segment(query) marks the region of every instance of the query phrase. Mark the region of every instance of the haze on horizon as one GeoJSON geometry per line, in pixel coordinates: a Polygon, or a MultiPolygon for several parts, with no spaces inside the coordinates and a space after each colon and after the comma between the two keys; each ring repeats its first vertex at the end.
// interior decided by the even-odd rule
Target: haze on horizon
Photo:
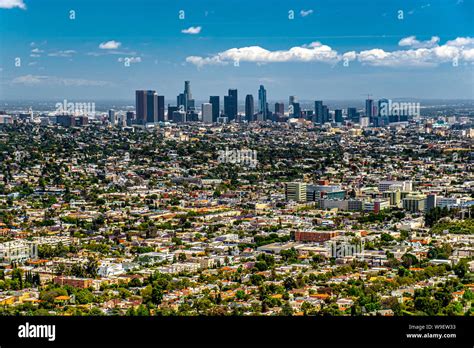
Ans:
{"type": "Polygon", "coordinates": [[[0,1],[0,100],[102,100],[133,101],[135,89],[152,89],[172,101],[183,89],[184,80],[191,80],[195,100],[207,100],[210,95],[226,95],[229,88],[238,88],[240,101],[248,94],[256,95],[260,83],[266,87],[269,100],[287,101],[290,94],[302,100],[364,100],[369,93],[374,98],[404,98],[474,100],[474,0],[404,0],[388,3],[372,0],[334,0],[317,2],[303,0],[296,3],[285,1],[227,1],[207,0],[179,4],[172,0],[102,1],[86,0],[73,4],[57,0],[44,0],[40,3],[32,0],[0,1]]]}

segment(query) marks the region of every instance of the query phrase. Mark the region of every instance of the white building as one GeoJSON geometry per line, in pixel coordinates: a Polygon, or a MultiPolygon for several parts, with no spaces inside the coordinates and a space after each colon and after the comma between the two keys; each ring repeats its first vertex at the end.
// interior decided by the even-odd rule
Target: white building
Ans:
{"type": "Polygon", "coordinates": [[[306,197],[307,185],[306,183],[296,182],[285,183],[285,192],[286,200],[289,201],[302,202],[306,202],[306,197]]]}
{"type": "Polygon", "coordinates": [[[391,191],[392,191],[397,188],[398,188],[403,192],[411,192],[413,189],[412,181],[395,181],[387,180],[385,181],[380,181],[378,187],[380,192],[391,191]]]}
{"type": "Polygon", "coordinates": [[[0,262],[4,262],[8,263],[15,262],[24,262],[30,259],[37,258],[38,249],[37,244],[22,240],[15,240],[10,242],[0,243],[0,262]]]}
{"type": "Polygon", "coordinates": [[[125,271],[121,263],[114,263],[104,262],[99,266],[98,271],[98,275],[102,277],[116,276],[125,273],[125,271]]]}
{"type": "Polygon", "coordinates": [[[203,103],[202,106],[202,122],[207,123],[212,123],[212,104],[208,103],[203,103]]]}
{"type": "Polygon", "coordinates": [[[440,208],[452,208],[459,205],[460,201],[460,199],[459,198],[439,197],[438,197],[436,202],[436,206],[440,208]]]}
{"type": "Polygon", "coordinates": [[[348,210],[348,200],[338,200],[326,199],[322,199],[318,202],[320,202],[320,208],[323,209],[332,209],[336,208],[340,210],[348,210]]]}
{"type": "Polygon", "coordinates": [[[360,126],[363,128],[365,128],[369,126],[369,117],[360,117],[360,126]]]}
{"type": "Polygon", "coordinates": [[[171,265],[171,273],[190,272],[196,272],[201,268],[201,264],[199,263],[176,263],[171,265]]]}

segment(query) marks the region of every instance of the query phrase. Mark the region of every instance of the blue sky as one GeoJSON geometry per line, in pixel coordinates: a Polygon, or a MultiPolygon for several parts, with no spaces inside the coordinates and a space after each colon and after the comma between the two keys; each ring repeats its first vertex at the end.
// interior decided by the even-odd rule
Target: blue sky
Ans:
{"type": "Polygon", "coordinates": [[[133,99],[135,89],[154,89],[172,100],[183,88],[184,80],[191,80],[193,93],[196,99],[206,99],[210,95],[224,95],[228,88],[238,88],[240,100],[248,93],[256,95],[259,84],[264,84],[270,100],[287,100],[289,95],[296,95],[301,99],[361,99],[369,93],[376,97],[401,97],[474,99],[474,0],[328,0],[324,1],[198,0],[0,0],[0,99],[96,100],[105,99],[133,99]],[[180,11],[184,11],[184,19],[179,18],[180,11]],[[70,20],[71,10],[76,17],[70,20]]]}

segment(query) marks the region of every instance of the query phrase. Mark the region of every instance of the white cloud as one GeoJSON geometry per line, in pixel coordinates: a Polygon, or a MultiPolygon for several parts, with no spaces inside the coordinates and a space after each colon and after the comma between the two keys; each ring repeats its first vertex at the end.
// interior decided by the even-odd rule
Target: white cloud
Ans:
{"type": "Polygon", "coordinates": [[[387,52],[382,49],[377,49],[365,50],[358,53],[357,56],[358,61],[363,64],[375,66],[383,66],[387,67],[392,66],[432,66],[437,64],[430,59],[431,51],[425,48],[421,48],[416,50],[404,50],[387,52]]]}
{"type": "Polygon", "coordinates": [[[102,49],[116,49],[120,47],[121,46],[121,42],[118,42],[114,40],[109,40],[111,41],[104,42],[99,45],[99,48],[102,49]]]}
{"type": "Polygon", "coordinates": [[[107,55],[129,55],[133,56],[137,55],[137,52],[136,51],[118,50],[104,50],[106,51],[94,52],[87,52],[86,55],[91,56],[97,57],[107,55]]]}
{"type": "Polygon", "coordinates": [[[292,47],[288,50],[281,50],[271,51],[258,46],[253,46],[238,48],[234,48],[221,52],[214,56],[210,57],[201,57],[195,56],[187,57],[186,61],[201,67],[204,65],[221,65],[236,61],[243,62],[253,62],[259,64],[281,62],[309,62],[313,61],[331,63],[337,62],[339,59],[337,52],[330,47],[317,42],[314,42],[308,45],[292,47]]]}
{"type": "Polygon", "coordinates": [[[432,36],[430,40],[424,41],[420,41],[416,39],[416,36],[411,36],[403,38],[399,42],[399,46],[408,46],[414,48],[428,48],[436,46],[439,43],[440,39],[438,36],[432,36]]]}
{"type": "Polygon", "coordinates": [[[48,53],[48,56],[55,57],[70,57],[77,52],[74,50],[59,50],[54,52],[48,53]]]}
{"type": "Polygon", "coordinates": [[[474,38],[466,37],[459,37],[453,40],[449,41],[442,45],[439,45],[439,38],[435,36],[428,41],[420,42],[414,37],[410,37],[402,39],[399,44],[402,46],[411,46],[419,48],[387,52],[381,49],[373,49],[360,52],[357,57],[361,63],[376,66],[436,66],[442,63],[451,62],[456,58],[468,62],[474,61],[472,54],[472,49],[474,49],[474,38]]]}
{"type": "Polygon", "coordinates": [[[47,41],[45,40],[41,42],[32,42],[30,43],[30,47],[32,47],[43,46],[47,44],[47,41]]]}
{"type": "Polygon", "coordinates": [[[319,42],[313,42],[306,45],[293,47],[286,50],[279,50],[271,51],[258,46],[253,46],[229,49],[208,57],[190,56],[186,58],[186,62],[193,64],[200,68],[206,65],[225,65],[236,61],[243,62],[251,62],[259,64],[286,62],[319,62],[331,64],[336,64],[342,60],[357,61],[364,65],[392,67],[415,66],[436,66],[442,63],[450,62],[455,58],[469,62],[474,62],[474,38],[466,37],[459,37],[440,46],[438,37],[434,36],[428,41],[418,41],[414,35],[400,40],[399,45],[408,49],[389,51],[379,48],[372,48],[358,52],[354,51],[339,53],[330,47],[319,42]]]}
{"type": "Polygon", "coordinates": [[[199,34],[201,32],[202,28],[201,26],[194,27],[192,26],[186,29],[183,29],[181,32],[185,34],[193,34],[191,35],[199,34]]]}
{"type": "Polygon", "coordinates": [[[302,10],[301,9],[300,14],[302,17],[306,17],[314,13],[315,12],[311,9],[309,10],[302,10]]]}
{"type": "Polygon", "coordinates": [[[26,10],[26,6],[23,1],[24,0],[0,0],[0,8],[4,9],[8,9],[19,8],[25,10],[26,10]]]}
{"type": "Polygon", "coordinates": [[[119,57],[118,60],[118,62],[128,62],[132,64],[133,63],[138,63],[142,62],[141,57],[119,57]]]}
{"type": "Polygon", "coordinates": [[[111,85],[109,82],[83,79],[73,78],[63,78],[54,76],[38,75],[25,75],[14,78],[11,82],[14,84],[19,84],[29,86],[45,85],[54,86],[79,87],[88,86],[106,86],[111,85]]]}
{"type": "Polygon", "coordinates": [[[468,46],[474,46],[474,38],[468,37],[459,37],[453,40],[447,41],[446,45],[459,47],[468,46]]]}
{"type": "Polygon", "coordinates": [[[42,53],[45,51],[38,49],[40,48],[35,48],[30,51],[33,53],[42,53]]]}
{"type": "Polygon", "coordinates": [[[23,75],[25,76],[20,76],[12,80],[12,83],[17,84],[31,85],[35,85],[39,84],[43,81],[47,79],[47,76],[29,75],[23,75]]]}
{"type": "Polygon", "coordinates": [[[205,58],[197,56],[190,56],[186,58],[186,62],[193,64],[200,68],[204,66],[205,65],[226,65],[229,63],[224,61],[223,60],[222,62],[218,56],[210,57],[205,57],[205,58]]]}
{"type": "Polygon", "coordinates": [[[470,49],[463,50],[461,54],[461,58],[466,61],[473,62],[474,62],[474,48],[470,48],[470,49]]]}
{"type": "Polygon", "coordinates": [[[356,59],[357,59],[357,53],[354,51],[351,51],[347,52],[342,55],[342,59],[350,61],[352,61],[356,59]]]}

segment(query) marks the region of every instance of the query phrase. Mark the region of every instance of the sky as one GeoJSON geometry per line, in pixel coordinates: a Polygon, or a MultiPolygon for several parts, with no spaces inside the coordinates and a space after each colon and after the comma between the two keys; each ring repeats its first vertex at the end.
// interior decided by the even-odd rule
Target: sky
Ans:
{"type": "Polygon", "coordinates": [[[205,100],[210,95],[225,95],[229,88],[238,88],[240,100],[247,94],[256,96],[260,83],[265,86],[269,100],[287,101],[289,95],[295,95],[301,100],[324,100],[365,99],[369,94],[374,98],[474,99],[474,0],[295,0],[289,1],[267,0],[0,0],[0,100],[133,100],[135,89],[152,89],[171,100],[184,89],[184,80],[190,80],[194,99],[205,100]]]}

